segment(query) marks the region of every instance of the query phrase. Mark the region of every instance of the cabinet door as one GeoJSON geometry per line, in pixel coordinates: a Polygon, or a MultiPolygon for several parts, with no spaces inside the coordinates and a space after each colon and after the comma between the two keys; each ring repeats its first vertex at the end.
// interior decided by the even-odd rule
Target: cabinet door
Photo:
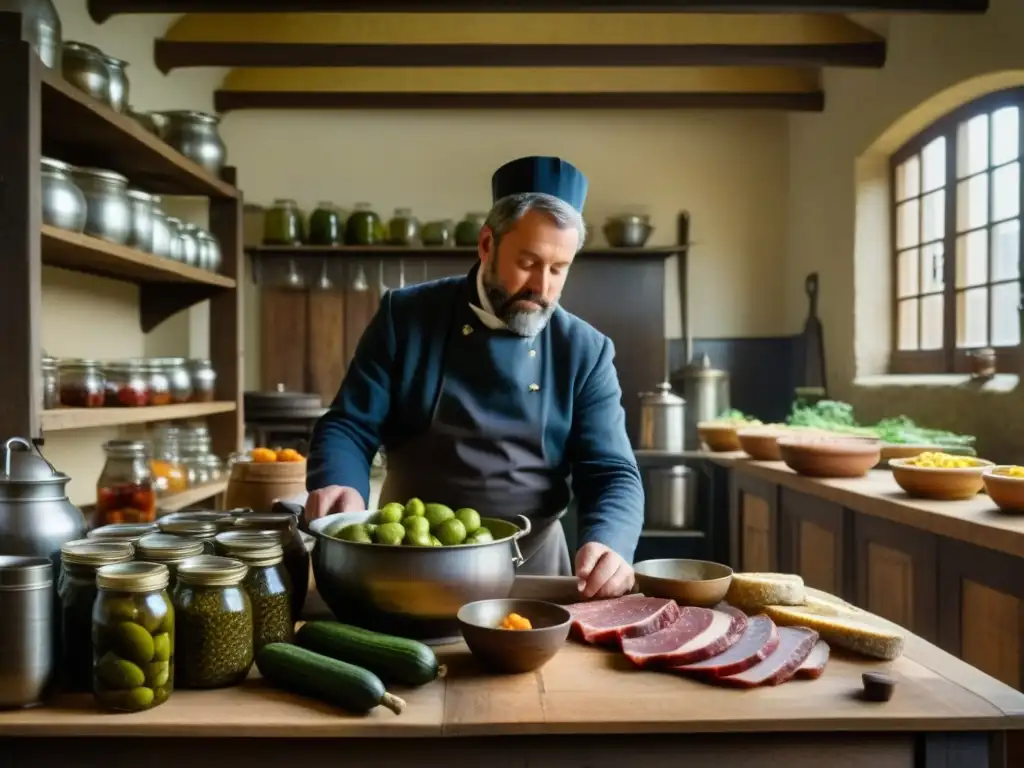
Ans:
{"type": "Polygon", "coordinates": [[[844,535],[844,523],[847,513],[841,505],[783,487],[779,496],[779,566],[782,571],[799,574],[807,585],[848,600],[851,596],[845,547],[848,537],[844,535]]]}
{"type": "Polygon", "coordinates": [[[731,481],[730,530],[730,556],[732,567],[737,570],[751,572],[775,572],[778,567],[778,485],[733,470],[731,481]]]}
{"type": "Polygon", "coordinates": [[[1024,690],[1024,572],[1019,559],[997,551],[942,537],[938,541],[939,593],[942,597],[938,618],[939,645],[968,663],[1018,690],[1024,690]]]}
{"type": "Polygon", "coordinates": [[[937,641],[937,558],[938,538],[931,533],[865,514],[855,513],[853,519],[855,591],[853,602],[862,608],[898,624],[931,642],[937,641]]]}

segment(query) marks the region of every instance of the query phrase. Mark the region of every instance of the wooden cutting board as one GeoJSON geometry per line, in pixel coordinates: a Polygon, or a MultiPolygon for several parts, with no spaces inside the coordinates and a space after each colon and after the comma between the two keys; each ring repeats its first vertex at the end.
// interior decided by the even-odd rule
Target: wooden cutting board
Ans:
{"type": "Polygon", "coordinates": [[[304,290],[271,287],[264,290],[261,297],[261,388],[266,391],[273,391],[278,384],[283,384],[288,391],[306,391],[308,293],[304,290]]]}

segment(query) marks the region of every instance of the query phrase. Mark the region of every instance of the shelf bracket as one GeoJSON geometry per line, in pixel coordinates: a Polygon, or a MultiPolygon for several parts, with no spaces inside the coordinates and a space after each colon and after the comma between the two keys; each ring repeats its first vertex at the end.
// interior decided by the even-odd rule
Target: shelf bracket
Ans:
{"type": "Polygon", "coordinates": [[[215,295],[224,289],[215,286],[171,283],[145,283],[140,286],[140,324],[143,332],[148,333],[170,317],[215,295]]]}

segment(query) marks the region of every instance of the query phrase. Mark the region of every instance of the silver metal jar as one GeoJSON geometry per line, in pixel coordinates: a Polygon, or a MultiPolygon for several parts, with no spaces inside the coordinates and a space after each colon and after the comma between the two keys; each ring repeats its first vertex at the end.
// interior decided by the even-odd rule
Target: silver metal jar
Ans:
{"type": "Polygon", "coordinates": [[[200,228],[193,224],[183,223],[179,235],[181,254],[180,260],[184,263],[191,266],[199,266],[199,234],[200,228]]]}
{"type": "Polygon", "coordinates": [[[61,68],[62,27],[59,15],[51,0],[0,0],[0,12],[12,11],[21,13],[21,36],[24,41],[29,43],[36,52],[44,65],[59,72],[61,68]]]}
{"type": "Polygon", "coordinates": [[[162,137],[168,144],[212,173],[218,175],[224,166],[226,158],[226,148],[218,129],[220,117],[196,111],[179,110],[158,113],[165,118],[166,124],[161,133],[162,137]]]}
{"type": "Polygon", "coordinates": [[[697,425],[701,422],[713,420],[730,408],[730,378],[727,371],[712,368],[708,354],[703,354],[700,358],[694,357],[684,369],[672,375],[672,381],[676,388],[682,392],[687,404],[685,438],[687,449],[700,449],[701,442],[697,425]]]}
{"type": "Polygon", "coordinates": [[[128,62],[109,55],[104,55],[103,60],[109,72],[109,78],[107,102],[116,112],[123,112],[129,106],[129,79],[126,73],[128,62]]]}
{"type": "Polygon", "coordinates": [[[684,465],[646,469],[643,474],[645,501],[644,528],[652,530],[688,530],[696,527],[696,479],[693,471],[684,465]]]}
{"type": "Polygon", "coordinates": [[[167,216],[165,222],[167,226],[169,235],[169,247],[168,258],[177,261],[183,261],[183,251],[182,234],[183,222],[176,217],[167,216]]]}
{"type": "Polygon", "coordinates": [[[82,232],[86,222],[87,209],[85,196],[72,179],[72,166],[56,159],[41,157],[41,190],[43,223],[73,232],[82,232]]]}
{"type": "Polygon", "coordinates": [[[145,252],[152,252],[154,236],[153,196],[148,193],[135,189],[128,189],[126,193],[131,213],[131,224],[127,244],[145,252]]]}
{"type": "Polygon", "coordinates": [[[222,262],[222,258],[219,243],[213,235],[204,230],[200,230],[197,234],[199,242],[199,266],[211,272],[218,272],[222,262]]]}
{"type": "Polygon", "coordinates": [[[55,665],[54,641],[57,635],[55,621],[54,565],[49,557],[0,555],[0,616],[4,617],[0,625],[0,674],[0,708],[20,708],[41,704],[54,679],[55,665]]]}
{"type": "Polygon", "coordinates": [[[127,194],[127,178],[112,171],[95,168],[73,168],[72,177],[85,196],[87,213],[84,232],[116,244],[124,244],[128,241],[131,229],[131,212],[127,194]]]}
{"type": "Polygon", "coordinates": [[[64,79],[72,85],[100,102],[109,105],[110,82],[111,80],[110,71],[104,59],[104,54],[97,47],[77,41],[63,42],[61,69],[64,79]]]}
{"type": "Polygon", "coordinates": [[[640,430],[638,449],[677,452],[684,450],[685,402],[683,398],[674,394],[670,383],[662,382],[651,392],[641,393],[640,430]]]}
{"type": "Polygon", "coordinates": [[[171,253],[171,234],[166,214],[159,206],[162,198],[152,195],[153,207],[151,212],[152,222],[152,242],[151,253],[163,257],[169,257],[171,253]]]}
{"type": "Polygon", "coordinates": [[[167,377],[170,389],[171,402],[177,404],[189,402],[192,396],[192,381],[185,358],[154,358],[153,363],[159,365],[167,377]]]}

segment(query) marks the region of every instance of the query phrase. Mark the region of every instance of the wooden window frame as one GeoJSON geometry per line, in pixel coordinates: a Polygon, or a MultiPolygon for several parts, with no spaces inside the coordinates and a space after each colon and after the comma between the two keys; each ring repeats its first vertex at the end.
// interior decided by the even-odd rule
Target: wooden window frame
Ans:
{"type": "MultiPolygon", "coordinates": [[[[1024,309],[1024,87],[1016,87],[984,95],[941,117],[894,152],[889,163],[890,269],[892,277],[891,308],[892,323],[890,373],[926,374],[969,373],[972,369],[970,354],[975,348],[957,348],[956,257],[957,227],[957,177],[958,125],[976,116],[1012,106],[1018,107],[1018,157],[998,167],[1017,161],[1020,169],[1019,222],[1018,278],[1022,295],[1018,302],[1018,314],[1024,309]],[[944,181],[945,205],[943,244],[943,347],[935,350],[899,350],[899,276],[897,230],[898,223],[897,176],[899,166],[914,155],[922,155],[919,221],[923,216],[923,149],[940,136],[946,138],[945,177],[944,181]]],[[[1024,350],[1019,343],[1016,347],[995,347],[998,373],[1019,373],[1024,362],[1024,350]]],[[[995,169],[991,164],[992,154],[991,126],[989,122],[989,162],[984,173],[991,175],[995,169]]],[[[983,226],[989,234],[998,223],[989,221],[983,226]]],[[[986,284],[989,290],[989,310],[991,314],[991,282],[986,284]]],[[[987,250],[991,265],[991,238],[987,250]]],[[[989,194],[989,211],[993,201],[989,194]]],[[[922,331],[919,318],[918,335],[922,331]]]]}

